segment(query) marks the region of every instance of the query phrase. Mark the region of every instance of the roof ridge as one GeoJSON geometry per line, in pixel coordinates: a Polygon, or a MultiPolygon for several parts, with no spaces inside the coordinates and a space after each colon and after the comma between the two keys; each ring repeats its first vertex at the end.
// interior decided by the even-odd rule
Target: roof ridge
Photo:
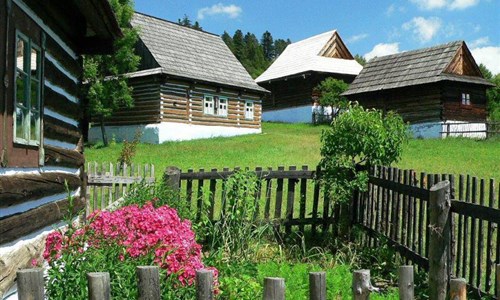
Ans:
{"type": "Polygon", "coordinates": [[[167,23],[191,30],[198,32],[204,33],[215,36],[220,37],[218,34],[206,31],[202,29],[202,30],[195,29],[193,28],[178,24],[177,22],[172,21],[160,18],[160,17],[155,16],[140,12],[136,11],[134,11],[134,14],[137,14],[154,19],[167,23]]]}
{"type": "Polygon", "coordinates": [[[332,34],[338,31],[335,29],[328,31],[318,34],[315,35],[304,39],[302,40],[300,40],[289,45],[301,44],[300,43],[319,37],[317,36],[326,35],[328,33],[332,34]]]}
{"type": "Polygon", "coordinates": [[[449,43],[440,44],[424,48],[409,50],[404,51],[397,53],[381,56],[373,58],[370,62],[373,62],[384,59],[388,59],[393,58],[399,56],[412,54],[424,52],[434,50],[448,46],[450,46],[456,44],[461,44],[465,42],[462,40],[455,40],[457,41],[447,42],[449,43]]]}

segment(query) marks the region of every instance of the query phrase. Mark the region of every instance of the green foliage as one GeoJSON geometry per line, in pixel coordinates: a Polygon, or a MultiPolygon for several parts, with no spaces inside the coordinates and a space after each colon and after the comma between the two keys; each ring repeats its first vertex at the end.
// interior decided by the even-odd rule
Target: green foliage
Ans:
{"type": "Polygon", "coordinates": [[[495,86],[487,90],[488,108],[489,115],[489,119],[493,121],[500,121],[500,73],[492,77],[491,82],[496,85],[495,86]]]}
{"type": "Polygon", "coordinates": [[[356,189],[365,190],[368,177],[366,171],[357,171],[357,165],[361,164],[366,168],[377,165],[388,165],[400,159],[404,143],[407,141],[409,135],[407,126],[397,114],[390,112],[385,115],[380,111],[371,109],[367,110],[356,104],[350,104],[347,111],[339,115],[332,124],[330,129],[323,131],[321,139],[321,165],[325,172],[324,177],[334,199],[341,202],[348,201],[356,189]]]}
{"type": "Polygon", "coordinates": [[[319,102],[321,106],[330,106],[340,108],[346,108],[348,103],[348,99],[340,95],[348,89],[349,85],[342,80],[335,79],[330,77],[326,78],[326,79],[319,83],[316,89],[320,93],[319,102]]]}
{"type": "Polygon", "coordinates": [[[262,34],[261,43],[266,61],[272,61],[275,57],[275,48],[274,41],[272,35],[269,31],[265,31],[263,35],[262,34]]]}
{"type": "Polygon", "coordinates": [[[255,220],[257,211],[257,207],[255,197],[258,187],[258,179],[254,173],[246,171],[237,171],[226,180],[226,193],[222,204],[223,210],[220,220],[207,222],[204,227],[208,228],[206,235],[208,239],[209,248],[212,253],[218,252],[230,259],[237,259],[248,258],[264,236],[270,232],[271,227],[265,224],[257,224],[255,220]]]}
{"type": "Polygon", "coordinates": [[[357,53],[354,57],[354,58],[360,65],[365,66],[366,62],[367,62],[365,58],[362,56],[358,54],[357,53]]]}
{"type": "Polygon", "coordinates": [[[291,44],[291,40],[289,39],[283,40],[285,39],[276,39],[274,44],[275,46],[275,52],[276,58],[284,51],[287,46],[291,44]]]}
{"type": "Polygon", "coordinates": [[[135,133],[134,138],[132,142],[124,141],[122,148],[122,149],[117,160],[119,164],[123,166],[125,164],[130,165],[132,162],[132,160],[136,153],[136,149],[142,135],[142,133],[138,128],[135,133]]]}
{"type": "Polygon", "coordinates": [[[198,21],[196,21],[195,20],[194,25],[188,16],[185,13],[182,19],[178,19],[178,24],[183,26],[191,28],[202,31],[203,29],[200,25],[198,21]]]}

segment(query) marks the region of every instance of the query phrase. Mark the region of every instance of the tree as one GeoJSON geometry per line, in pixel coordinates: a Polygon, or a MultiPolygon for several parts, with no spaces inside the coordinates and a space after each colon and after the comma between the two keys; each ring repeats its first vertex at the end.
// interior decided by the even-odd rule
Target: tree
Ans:
{"type": "Polygon", "coordinates": [[[349,85],[343,81],[329,77],[319,83],[315,90],[320,93],[319,104],[324,107],[329,106],[338,108],[335,112],[334,119],[340,110],[338,109],[345,109],[348,104],[348,99],[340,95],[347,90],[349,85]]]}
{"type": "Polygon", "coordinates": [[[133,107],[132,89],[127,85],[127,78],[123,74],[136,71],[140,61],[140,57],[134,54],[134,46],[138,39],[138,34],[137,30],[129,26],[134,10],[132,0],[111,0],[110,2],[118,21],[120,27],[124,36],[116,40],[114,44],[114,53],[111,55],[100,55],[84,56],[83,64],[84,68],[83,81],[88,83],[86,85],[87,98],[89,101],[89,114],[99,117],[102,132],[103,142],[106,146],[108,144],[104,126],[104,120],[120,107],[133,107]]]}
{"type": "Polygon", "coordinates": [[[366,190],[368,175],[367,171],[369,167],[379,165],[388,165],[400,159],[403,147],[409,136],[408,127],[399,115],[391,112],[384,115],[382,111],[371,109],[366,109],[355,103],[350,103],[347,110],[336,118],[328,130],[323,131],[321,138],[321,159],[320,164],[324,171],[323,177],[334,201],[345,203],[350,199],[356,189],[366,190]]]}
{"type": "Polygon", "coordinates": [[[357,53],[354,57],[354,58],[360,65],[365,66],[366,62],[367,62],[365,58],[362,56],[358,54],[357,53]]]}
{"type": "Polygon", "coordinates": [[[254,34],[248,32],[244,37],[245,53],[245,59],[243,59],[242,63],[247,70],[254,79],[263,72],[267,68],[267,64],[262,47],[254,34]]]}
{"type": "Polygon", "coordinates": [[[224,32],[221,37],[222,39],[231,51],[234,53],[234,45],[232,37],[225,31],[224,32]]]}
{"type": "Polygon", "coordinates": [[[481,63],[479,66],[479,68],[484,78],[491,81],[493,77],[493,75],[489,69],[483,64],[481,63]]]}
{"type": "Polygon", "coordinates": [[[275,55],[275,51],[273,38],[270,32],[266,31],[262,36],[261,40],[261,44],[263,48],[264,56],[267,61],[271,61],[274,59],[275,55]]]}
{"type": "Polygon", "coordinates": [[[291,43],[290,39],[285,40],[281,39],[277,39],[274,44],[275,48],[275,58],[277,58],[285,49],[291,43]]]}
{"type": "Polygon", "coordinates": [[[489,119],[493,121],[500,121],[500,73],[494,76],[490,70],[483,64],[479,64],[479,68],[484,78],[488,80],[496,86],[490,88],[486,91],[487,99],[487,107],[489,119]]]}
{"type": "Polygon", "coordinates": [[[178,24],[180,25],[202,31],[202,28],[197,20],[196,22],[195,20],[194,24],[193,24],[188,15],[184,14],[184,16],[182,19],[178,19],[178,24]]]}
{"type": "Polygon", "coordinates": [[[242,31],[240,30],[236,30],[235,34],[233,36],[234,54],[239,61],[241,62],[246,58],[244,37],[242,31]]]}

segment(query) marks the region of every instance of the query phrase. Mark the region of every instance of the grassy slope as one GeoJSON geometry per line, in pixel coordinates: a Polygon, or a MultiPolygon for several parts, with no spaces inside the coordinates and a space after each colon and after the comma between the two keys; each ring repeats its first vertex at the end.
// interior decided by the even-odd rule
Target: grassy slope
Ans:
{"type": "MultiPolygon", "coordinates": [[[[159,145],[139,144],[134,163],[155,163],[157,176],[169,165],[177,166],[185,170],[189,168],[197,169],[202,168],[206,169],[239,166],[241,167],[270,166],[274,168],[280,165],[288,166],[293,165],[299,167],[305,164],[313,168],[320,159],[320,132],[328,127],[324,126],[315,127],[304,124],[287,124],[263,123],[263,134],[243,136],[231,138],[219,138],[181,142],[170,142],[159,145]]],[[[480,141],[465,139],[451,139],[439,140],[411,140],[405,148],[402,160],[397,165],[402,168],[412,168],[418,171],[460,174],[469,174],[485,178],[495,178],[500,181],[500,140],[480,141]]],[[[122,146],[118,144],[107,148],[86,150],[87,161],[116,161],[122,146]]]]}

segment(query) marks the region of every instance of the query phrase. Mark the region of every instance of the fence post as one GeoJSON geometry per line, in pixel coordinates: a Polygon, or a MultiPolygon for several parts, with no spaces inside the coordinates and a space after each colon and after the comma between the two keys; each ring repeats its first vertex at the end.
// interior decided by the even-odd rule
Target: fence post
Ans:
{"type": "Polygon", "coordinates": [[[285,282],[283,278],[279,278],[267,277],[264,280],[264,291],[263,300],[285,300],[285,282]]]}
{"type": "Polygon", "coordinates": [[[111,300],[110,281],[110,276],[108,272],[92,272],[88,273],[87,272],[88,288],[89,300],[111,300]]]}
{"type": "Polygon", "coordinates": [[[201,269],[196,271],[196,280],[197,300],[212,300],[213,298],[213,272],[210,270],[205,269],[201,269]]]}
{"type": "Polygon", "coordinates": [[[372,288],[370,280],[370,270],[362,269],[364,270],[358,270],[353,272],[352,290],[353,294],[353,300],[362,300],[369,299],[372,288]]]}
{"type": "Polygon", "coordinates": [[[413,266],[409,265],[405,265],[407,266],[401,266],[400,265],[398,274],[399,286],[399,299],[404,300],[413,300],[414,298],[414,270],[413,266]]]}
{"type": "Polygon", "coordinates": [[[168,166],[170,167],[167,167],[164,174],[164,178],[163,178],[168,187],[170,187],[173,191],[178,192],[180,189],[180,169],[176,167],[172,166],[168,166]]]}
{"type": "Polygon", "coordinates": [[[497,264],[496,267],[496,295],[497,299],[500,299],[500,264],[497,264]]]}
{"type": "Polygon", "coordinates": [[[430,217],[429,228],[430,233],[429,238],[429,299],[442,300],[446,299],[449,278],[448,269],[448,258],[451,239],[450,216],[451,201],[450,196],[450,182],[446,180],[433,185],[430,189],[429,213],[430,217]]]}
{"type": "Polygon", "coordinates": [[[465,278],[452,278],[454,279],[450,279],[450,300],[466,300],[467,298],[467,293],[466,289],[467,285],[467,282],[465,278]]]}
{"type": "Polygon", "coordinates": [[[139,292],[138,300],[160,300],[160,294],[159,271],[159,267],[155,266],[137,266],[138,286],[138,294],[139,292]]]}
{"type": "Polygon", "coordinates": [[[21,300],[44,300],[44,287],[43,270],[39,268],[34,268],[32,269],[26,269],[18,270],[17,273],[18,298],[21,300]]]}
{"type": "Polygon", "coordinates": [[[312,300],[326,300],[326,273],[324,272],[310,272],[309,275],[309,295],[310,295],[309,299],[312,300]]]}

